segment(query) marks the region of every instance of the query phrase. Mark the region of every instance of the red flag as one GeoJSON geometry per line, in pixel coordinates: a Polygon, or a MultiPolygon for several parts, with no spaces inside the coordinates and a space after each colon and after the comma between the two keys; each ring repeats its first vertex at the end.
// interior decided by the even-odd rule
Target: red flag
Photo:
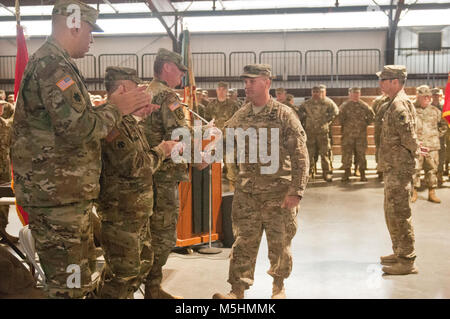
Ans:
{"type": "MultiPolygon", "coordinates": [[[[14,100],[16,101],[24,71],[28,62],[28,53],[25,39],[22,26],[17,23],[17,36],[16,38],[17,48],[15,71],[14,100]]],[[[21,221],[24,226],[28,224],[28,215],[23,209],[20,205],[19,206],[16,201],[16,210],[21,221]]],[[[11,163],[12,183],[12,189],[13,187],[14,180],[13,169],[12,164],[11,163]]]]}
{"type": "Polygon", "coordinates": [[[28,62],[28,53],[25,39],[22,26],[17,25],[17,36],[16,40],[17,46],[17,50],[15,70],[15,77],[14,96],[14,100],[16,100],[19,90],[23,74],[26,66],[28,62]]]}
{"type": "Polygon", "coordinates": [[[442,117],[449,123],[450,126],[450,71],[448,74],[448,80],[445,91],[445,100],[442,113],[442,117]]]}

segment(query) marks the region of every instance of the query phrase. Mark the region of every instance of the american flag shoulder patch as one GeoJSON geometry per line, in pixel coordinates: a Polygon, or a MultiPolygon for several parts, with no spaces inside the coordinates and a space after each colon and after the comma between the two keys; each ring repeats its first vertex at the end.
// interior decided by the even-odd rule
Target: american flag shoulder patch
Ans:
{"type": "Polygon", "coordinates": [[[169,105],[169,109],[173,112],[175,110],[182,105],[177,101],[175,101],[175,102],[169,105]]]}
{"type": "Polygon", "coordinates": [[[68,88],[75,83],[70,76],[66,76],[55,84],[62,90],[63,91],[64,91],[68,88]]]}

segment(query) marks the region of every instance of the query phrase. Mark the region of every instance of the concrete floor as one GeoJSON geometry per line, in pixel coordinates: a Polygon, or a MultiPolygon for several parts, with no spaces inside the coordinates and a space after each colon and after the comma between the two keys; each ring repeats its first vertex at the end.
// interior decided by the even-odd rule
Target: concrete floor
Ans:
{"type": "MultiPolygon", "coordinates": [[[[419,274],[404,276],[383,276],[379,262],[379,256],[391,253],[391,243],[384,219],[383,206],[383,184],[377,181],[374,169],[368,172],[369,181],[365,183],[359,182],[359,178],[353,177],[349,184],[342,184],[339,179],[343,172],[335,169],[334,181],[328,184],[320,178],[310,182],[300,208],[298,219],[299,228],[292,244],[293,259],[294,263],[292,273],[285,283],[287,297],[291,299],[306,298],[336,298],[340,299],[393,298],[450,298],[450,182],[446,182],[437,192],[442,201],[441,205],[426,201],[427,195],[426,191],[420,192],[418,201],[413,206],[413,223],[416,239],[417,263],[419,274]]],[[[230,286],[227,282],[230,248],[221,248],[221,253],[216,255],[207,255],[196,252],[197,247],[192,247],[194,252],[190,254],[172,252],[164,271],[163,287],[169,292],[190,299],[209,299],[216,292],[229,292],[230,286]]],[[[266,272],[269,268],[267,253],[267,244],[263,236],[257,261],[254,284],[245,294],[245,298],[264,299],[270,298],[272,279],[266,272]]],[[[11,206],[10,223],[6,231],[16,235],[21,226],[11,206]]],[[[336,155],[334,167],[340,167],[340,158],[336,155]]],[[[369,155],[369,168],[375,169],[375,164],[369,155]]],[[[138,291],[134,298],[142,298],[142,294],[138,291]]]]}

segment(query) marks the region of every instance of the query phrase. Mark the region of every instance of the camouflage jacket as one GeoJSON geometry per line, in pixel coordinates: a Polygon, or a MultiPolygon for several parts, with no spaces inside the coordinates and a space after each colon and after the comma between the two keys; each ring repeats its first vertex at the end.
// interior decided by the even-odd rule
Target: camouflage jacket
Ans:
{"type": "Polygon", "coordinates": [[[10,169],[10,138],[11,126],[12,122],[10,120],[6,120],[0,117],[0,183],[9,182],[11,174],[10,169]]]}
{"type": "Polygon", "coordinates": [[[122,118],[119,111],[114,105],[106,104],[102,109],[93,109],[84,80],[76,65],[65,50],[49,38],[30,59],[24,72],[16,106],[11,138],[11,159],[13,163],[16,198],[21,206],[58,206],[97,198],[99,191],[99,180],[101,169],[101,151],[100,142],[122,118]]]}
{"type": "Polygon", "coordinates": [[[143,131],[134,117],[130,115],[123,116],[122,121],[108,137],[102,140],[102,172],[100,182],[101,188],[99,198],[99,211],[109,212],[101,218],[110,218],[118,208],[123,207],[127,210],[151,210],[153,206],[146,203],[153,201],[152,185],[154,172],[158,169],[165,157],[163,150],[159,147],[150,148],[148,144],[143,131]]]}
{"type": "Polygon", "coordinates": [[[413,175],[415,168],[415,160],[419,146],[416,131],[416,112],[413,104],[402,89],[394,98],[387,103],[387,108],[383,118],[382,128],[380,140],[379,165],[379,169],[386,172],[391,170],[408,172],[413,175]]]}
{"type": "Polygon", "coordinates": [[[300,106],[298,111],[299,117],[305,124],[305,130],[307,135],[312,135],[319,134],[328,133],[330,128],[329,127],[335,117],[339,114],[339,110],[336,104],[330,98],[326,97],[326,98],[322,100],[318,100],[310,99],[305,102],[300,106]]]}
{"type": "Polygon", "coordinates": [[[367,134],[367,126],[373,122],[375,114],[368,104],[363,101],[354,102],[349,100],[340,105],[339,116],[340,123],[342,127],[342,133],[343,137],[359,137],[366,138],[367,134]]]}
{"type": "Polygon", "coordinates": [[[416,104],[416,108],[417,118],[416,117],[417,136],[419,141],[422,142],[423,146],[428,147],[431,151],[435,150],[439,150],[441,147],[439,138],[445,135],[447,128],[447,124],[445,120],[441,117],[441,112],[436,106],[430,105],[424,109],[416,104]]]}
{"type": "Polygon", "coordinates": [[[224,127],[226,121],[230,119],[233,115],[239,108],[239,104],[232,100],[227,98],[225,101],[221,102],[217,99],[212,100],[205,108],[205,119],[209,121],[215,118],[215,126],[223,131],[224,127]]]}
{"type": "MultiPolygon", "coordinates": [[[[140,122],[143,127],[145,135],[151,148],[158,145],[164,140],[171,140],[172,134],[175,129],[184,127],[189,129],[185,116],[184,108],[175,91],[168,87],[166,83],[156,78],[150,83],[149,87],[153,95],[152,103],[160,105],[160,109],[151,113],[146,119],[140,122]]],[[[172,181],[176,182],[186,180],[188,180],[188,175],[187,164],[176,164],[170,159],[166,159],[163,163],[158,171],[154,175],[155,181],[172,181]]]]}
{"type": "Polygon", "coordinates": [[[255,163],[250,162],[249,157],[250,143],[246,143],[245,152],[245,163],[237,163],[235,152],[234,165],[226,165],[235,171],[233,174],[236,178],[236,189],[244,192],[256,194],[259,193],[269,193],[286,192],[290,195],[296,195],[303,196],[308,179],[309,163],[309,158],[306,143],[306,135],[300,122],[292,109],[272,99],[271,98],[264,108],[257,114],[254,113],[252,103],[247,103],[233,115],[231,119],[226,122],[225,127],[237,129],[240,128],[245,131],[252,128],[259,132],[259,129],[267,128],[267,144],[263,142],[263,136],[259,135],[258,144],[259,160],[255,163]],[[261,161],[261,144],[265,144],[267,152],[270,152],[272,139],[270,133],[274,129],[279,131],[279,145],[276,146],[279,155],[278,170],[272,174],[262,174],[261,169],[270,165],[261,161]]]}

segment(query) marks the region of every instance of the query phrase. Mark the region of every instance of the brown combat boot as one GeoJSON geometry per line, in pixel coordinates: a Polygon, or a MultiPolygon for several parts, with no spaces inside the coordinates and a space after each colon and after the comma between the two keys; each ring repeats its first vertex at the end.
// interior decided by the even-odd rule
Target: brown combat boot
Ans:
{"type": "Polygon", "coordinates": [[[274,299],[286,299],[285,289],[284,287],[283,278],[274,278],[273,285],[272,294],[271,298],[274,299]]]}
{"type": "Polygon", "coordinates": [[[397,262],[397,256],[396,258],[395,254],[391,254],[386,256],[381,256],[380,259],[382,265],[390,265],[397,262]]]}
{"type": "Polygon", "coordinates": [[[245,289],[241,286],[239,286],[235,285],[234,287],[233,285],[231,291],[227,294],[215,293],[212,298],[215,299],[244,299],[244,293],[245,289]]]}
{"type": "Polygon", "coordinates": [[[360,170],[360,181],[365,182],[369,180],[367,179],[365,174],[365,170],[360,170]]]}
{"type": "Polygon", "coordinates": [[[382,270],[385,274],[390,275],[400,275],[417,274],[419,270],[415,267],[415,263],[413,262],[397,262],[389,266],[386,266],[382,267],[382,270]]]}
{"type": "Polygon", "coordinates": [[[435,193],[435,189],[434,188],[430,188],[429,191],[428,201],[435,203],[441,203],[441,200],[437,197],[435,193]]]}
{"type": "Polygon", "coordinates": [[[162,289],[163,288],[159,285],[160,286],[145,286],[145,292],[144,299],[184,299],[183,297],[179,296],[175,296],[170,294],[162,289]]]}
{"type": "Polygon", "coordinates": [[[348,182],[349,180],[349,176],[350,178],[351,173],[350,169],[345,169],[344,175],[341,180],[343,182],[348,182]]]}
{"type": "Polygon", "coordinates": [[[416,188],[414,188],[413,191],[411,198],[411,202],[413,203],[416,202],[417,198],[418,198],[418,194],[416,188]]]}

